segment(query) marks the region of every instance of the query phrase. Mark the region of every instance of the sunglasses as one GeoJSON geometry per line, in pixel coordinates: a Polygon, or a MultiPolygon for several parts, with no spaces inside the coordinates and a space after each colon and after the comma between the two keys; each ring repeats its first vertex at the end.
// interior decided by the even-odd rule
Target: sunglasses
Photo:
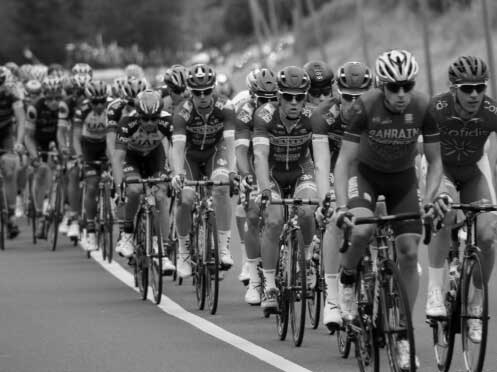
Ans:
{"type": "Polygon", "coordinates": [[[191,91],[193,95],[199,97],[203,95],[204,96],[208,96],[213,93],[213,88],[209,88],[207,89],[202,90],[192,89],[191,91]]]}
{"type": "Polygon", "coordinates": [[[312,97],[317,98],[321,97],[321,95],[326,96],[330,96],[332,92],[332,88],[330,87],[328,88],[310,88],[308,92],[312,97]]]}
{"type": "Polygon", "coordinates": [[[304,93],[293,94],[291,93],[282,93],[280,92],[282,96],[283,99],[288,102],[293,102],[294,99],[297,102],[301,102],[306,99],[306,94],[304,93]]]}
{"type": "Polygon", "coordinates": [[[169,91],[177,95],[180,95],[184,93],[185,89],[186,88],[172,87],[168,87],[169,91]]]}
{"type": "Polygon", "coordinates": [[[104,104],[108,101],[107,100],[106,98],[98,98],[96,99],[91,99],[91,104],[96,105],[100,104],[104,104]]]}
{"type": "Polygon", "coordinates": [[[470,94],[474,92],[472,91],[475,91],[479,94],[486,90],[487,86],[485,83],[480,83],[478,84],[456,84],[455,86],[459,89],[466,94],[470,94]]]}
{"type": "Polygon", "coordinates": [[[271,102],[277,101],[277,97],[275,96],[265,97],[267,96],[261,96],[255,95],[255,99],[256,99],[258,105],[261,105],[266,103],[271,102]]]}
{"type": "Polygon", "coordinates": [[[351,102],[358,99],[361,95],[362,94],[353,94],[341,93],[341,97],[344,101],[351,102]]]}
{"type": "Polygon", "coordinates": [[[391,83],[393,82],[387,83],[385,85],[386,87],[390,92],[395,93],[399,93],[400,89],[403,88],[404,92],[407,93],[411,91],[414,87],[416,82],[412,81],[404,81],[406,82],[391,83]]]}
{"type": "Polygon", "coordinates": [[[62,96],[56,95],[58,96],[45,96],[45,100],[48,102],[60,101],[62,100],[62,96]]]}

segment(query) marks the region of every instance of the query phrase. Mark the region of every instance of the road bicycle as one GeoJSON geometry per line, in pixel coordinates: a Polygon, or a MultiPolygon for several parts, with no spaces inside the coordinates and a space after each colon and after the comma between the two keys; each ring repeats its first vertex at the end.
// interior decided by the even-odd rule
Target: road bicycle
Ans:
{"type": "Polygon", "coordinates": [[[113,231],[114,219],[111,206],[111,190],[113,181],[109,165],[106,170],[105,168],[100,176],[98,186],[97,209],[96,229],[97,235],[97,244],[102,253],[102,257],[104,261],[106,260],[111,264],[113,257],[113,231]]]}
{"type": "Polygon", "coordinates": [[[479,372],[483,370],[487,341],[489,316],[488,311],[488,290],[487,283],[482,279],[483,275],[481,251],[478,245],[476,230],[477,218],[479,214],[497,211],[497,204],[452,204],[450,208],[462,211],[466,218],[452,226],[452,239],[447,258],[447,287],[445,295],[445,304],[448,317],[438,318],[427,317],[427,322],[433,330],[433,340],[436,360],[439,371],[449,371],[454,350],[455,338],[456,333],[461,333],[463,356],[466,371],[473,372],[479,372]],[[471,322],[480,322],[481,328],[481,341],[470,340],[469,330],[471,322]],[[481,299],[476,306],[471,302],[475,290],[479,290],[481,299]],[[459,233],[462,229],[466,229],[466,240],[462,249],[459,233]],[[475,307],[479,311],[474,311],[475,307]]]}

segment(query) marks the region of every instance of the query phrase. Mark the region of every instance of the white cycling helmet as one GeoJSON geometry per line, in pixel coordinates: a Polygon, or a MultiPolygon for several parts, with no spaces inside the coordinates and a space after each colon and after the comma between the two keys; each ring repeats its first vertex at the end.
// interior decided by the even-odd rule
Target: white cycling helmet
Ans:
{"type": "Polygon", "coordinates": [[[376,74],[380,82],[385,83],[394,82],[392,83],[407,81],[414,81],[419,71],[419,67],[413,55],[409,52],[405,50],[390,50],[380,55],[376,61],[376,74]]]}

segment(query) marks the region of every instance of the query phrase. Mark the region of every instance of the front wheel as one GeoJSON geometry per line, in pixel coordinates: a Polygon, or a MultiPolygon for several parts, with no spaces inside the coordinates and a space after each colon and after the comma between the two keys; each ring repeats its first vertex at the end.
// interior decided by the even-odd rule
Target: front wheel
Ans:
{"type": "Polygon", "coordinates": [[[310,322],[312,329],[316,329],[319,325],[320,316],[321,310],[321,299],[322,291],[321,287],[320,264],[311,258],[310,262],[310,266],[311,276],[309,276],[313,278],[313,283],[307,283],[308,287],[310,290],[307,297],[307,305],[309,317],[310,322]]]}
{"type": "Polygon", "coordinates": [[[157,217],[153,212],[149,219],[149,227],[150,235],[148,238],[148,243],[150,248],[151,254],[149,258],[150,266],[150,278],[154,300],[156,304],[160,304],[161,300],[163,288],[162,263],[163,253],[163,244],[161,231],[157,227],[155,222],[157,217]]]}
{"type": "Polygon", "coordinates": [[[216,225],[214,213],[210,213],[205,224],[205,253],[204,257],[205,261],[205,271],[206,293],[207,304],[211,314],[214,315],[217,310],[219,294],[219,257],[217,228],[216,225]]]}
{"type": "Polygon", "coordinates": [[[289,307],[290,321],[292,330],[292,334],[295,346],[301,346],[304,337],[306,314],[306,300],[307,292],[306,275],[307,265],[306,267],[305,250],[302,235],[300,230],[295,230],[292,235],[290,242],[291,249],[290,252],[290,276],[289,307]]]}
{"type": "Polygon", "coordinates": [[[203,310],[205,306],[206,294],[206,281],[204,257],[205,243],[205,237],[206,233],[204,224],[200,223],[195,228],[195,232],[191,243],[192,245],[192,252],[191,256],[192,266],[193,282],[195,287],[195,291],[198,309],[203,310]]]}
{"type": "Polygon", "coordinates": [[[64,198],[63,191],[63,186],[59,179],[59,182],[56,182],[53,186],[49,198],[50,211],[49,216],[47,219],[47,226],[48,230],[47,235],[48,236],[52,251],[56,250],[58,239],[58,227],[62,220],[63,212],[63,202],[64,198]]]}
{"type": "Polygon", "coordinates": [[[148,280],[149,276],[148,269],[148,261],[146,252],[147,236],[146,232],[147,220],[146,215],[144,211],[139,211],[138,213],[135,236],[135,258],[134,262],[135,268],[135,281],[140,292],[142,300],[146,300],[148,293],[148,280]]]}

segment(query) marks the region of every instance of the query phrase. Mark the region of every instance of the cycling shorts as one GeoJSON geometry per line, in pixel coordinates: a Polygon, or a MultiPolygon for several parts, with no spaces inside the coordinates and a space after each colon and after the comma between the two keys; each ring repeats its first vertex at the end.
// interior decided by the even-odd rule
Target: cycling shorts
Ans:
{"type": "Polygon", "coordinates": [[[143,157],[141,153],[130,151],[132,150],[127,150],[123,169],[126,180],[131,179],[136,179],[152,177],[156,177],[165,172],[165,166],[166,158],[163,146],[160,145],[143,157]]]}
{"type": "Polygon", "coordinates": [[[14,147],[14,129],[13,125],[8,125],[0,129],[0,156],[8,152],[12,152],[14,147]]]}
{"type": "MultiPolygon", "coordinates": [[[[82,138],[81,140],[81,144],[83,155],[83,160],[87,162],[98,161],[104,162],[107,160],[106,151],[106,142],[104,141],[101,142],[89,141],[82,138]]],[[[102,170],[102,165],[93,164],[85,163],[83,171],[84,171],[84,176],[87,177],[96,176],[100,174],[102,170]]]]}
{"type": "Polygon", "coordinates": [[[298,194],[303,190],[311,189],[313,192],[317,192],[317,188],[314,173],[314,166],[311,159],[309,158],[303,162],[294,167],[292,170],[281,170],[274,167],[270,169],[271,190],[272,190],[273,197],[291,197],[298,194]]]}
{"type": "Polygon", "coordinates": [[[199,180],[204,176],[211,178],[217,175],[224,175],[229,178],[229,175],[227,149],[223,141],[222,141],[208,150],[202,151],[191,150],[189,148],[186,152],[185,167],[186,173],[185,178],[188,180],[199,180]]]}
{"type": "MultiPolygon", "coordinates": [[[[386,207],[389,214],[408,213],[420,213],[420,202],[416,172],[414,167],[395,173],[387,173],[376,170],[362,163],[359,163],[351,169],[351,175],[348,182],[348,207],[351,209],[360,207],[369,209],[374,213],[376,209],[376,203],[379,195],[384,195],[386,207]]],[[[422,225],[420,220],[413,220],[409,221],[399,221],[392,224],[395,236],[408,233],[421,234],[422,230],[422,225]]]]}

